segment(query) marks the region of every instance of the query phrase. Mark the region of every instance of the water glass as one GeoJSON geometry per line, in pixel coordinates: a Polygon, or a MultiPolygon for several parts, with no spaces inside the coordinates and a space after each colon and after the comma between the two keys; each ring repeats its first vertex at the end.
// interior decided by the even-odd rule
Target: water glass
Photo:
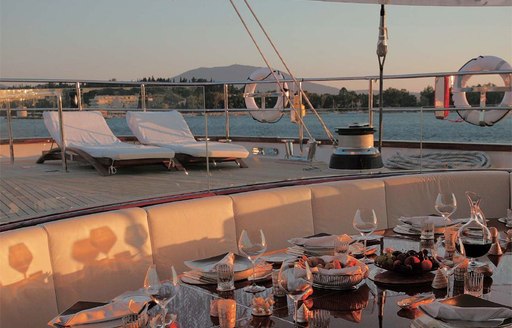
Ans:
{"type": "Polygon", "coordinates": [[[428,220],[424,220],[421,227],[421,234],[420,239],[425,240],[433,240],[434,238],[434,223],[431,221],[427,219],[428,220]]]}
{"type": "Polygon", "coordinates": [[[334,256],[339,255],[343,255],[348,253],[349,249],[350,242],[339,239],[341,238],[336,238],[334,245],[334,256]]]}
{"type": "Polygon", "coordinates": [[[458,229],[453,227],[447,227],[444,232],[445,242],[445,248],[446,252],[450,252],[451,253],[455,251],[456,249],[456,241],[457,237],[458,229]]]}
{"type": "Polygon", "coordinates": [[[122,318],[122,328],[140,328],[145,327],[146,322],[144,317],[137,314],[131,314],[122,318]]]}
{"type": "Polygon", "coordinates": [[[483,293],[483,282],[484,278],[483,273],[473,271],[469,271],[465,273],[464,278],[464,294],[468,294],[477,297],[482,297],[483,293]]]}
{"type": "Polygon", "coordinates": [[[279,270],[273,270],[272,273],[272,292],[275,297],[284,297],[286,296],[286,292],[285,291],[279,284],[279,270]]]}
{"type": "Polygon", "coordinates": [[[217,268],[217,290],[220,291],[226,291],[235,289],[234,284],[234,269],[232,264],[224,263],[222,264],[217,265],[216,270],[217,268]]]}
{"type": "Polygon", "coordinates": [[[308,323],[308,327],[313,328],[325,328],[329,327],[330,321],[330,315],[329,311],[321,309],[317,309],[311,312],[313,313],[310,316],[308,323]]]}
{"type": "Polygon", "coordinates": [[[219,299],[217,303],[218,308],[219,322],[221,328],[234,328],[236,324],[236,304],[235,300],[231,299],[219,299]]]}

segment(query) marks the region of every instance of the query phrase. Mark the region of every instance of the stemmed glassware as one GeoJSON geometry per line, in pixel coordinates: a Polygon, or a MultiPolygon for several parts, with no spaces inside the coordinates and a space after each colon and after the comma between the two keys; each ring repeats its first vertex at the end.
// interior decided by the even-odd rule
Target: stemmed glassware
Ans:
{"type": "Polygon", "coordinates": [[[173,266],[171,266],[171,278],[169,281],[165,281],[161,282],[158,277],[155,264],[152,264],[148,269],[145,277],[144,284],[145,292],[151,297],[154,302],[158,304],[161,310],[159,321],[161,322],[162,326],[166,324],[167,306],[170,301],[175,298],[178,292],[179,288],[178,280],[178,276],[173,266]]]}
{"type": "Polygon", "coordinates": [[[353,227],[360,232],[363,238],[364,247],[363,250],[363,256],[364,254],[363,262],[367,264],[374,261],[366,257],[367,243],[367,236],[371,234],[377,227],[377,217],[373,209],[362,209],[357,209],[357,210],[353,219],[353,227]]]}
{"type": "Polygon", "coordinates": [[[300,262],[290,259],[283,262],[278,275],[278,283],[293,301],[294,303],[294,319],[296,323],[297,321],[298,303],[309,290],[310,292],[313,281],[313,276],[308,265],[307,261],[300,262]]]}
{"type": "Polygon", "coordinates": [[[253,270],[252,271],[253,282],[251,286],[248,286],[243,289],[245,292],[254,293],[258,293],[264,291],[266,288],[262,286],[258,286],[255,281],[256,277],[255,272],[256,260],[267,250],[267,246],[264,234],[260,228],[259,232],[259,236],[252,236],[252,240],[246,230],[242,231],[238,244],[238,248],[241,254],[248,258],[252,263],[253,270]]]}
{"type": "Polygon", "coordinates": [[[438,213],[442,215],[445,224],[445,228],[451,222],[449,217],[456,211],[457,207],[457,201],[455,195],[452,193],[444,193],[440,192],[437,196],[435,203],[435,209],[438,213]]]}

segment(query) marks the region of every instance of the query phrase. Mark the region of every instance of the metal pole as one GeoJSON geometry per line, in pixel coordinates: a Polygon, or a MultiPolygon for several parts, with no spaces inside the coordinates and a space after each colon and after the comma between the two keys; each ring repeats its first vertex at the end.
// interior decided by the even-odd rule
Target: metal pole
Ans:
{"type": "Polygon", "coordinates": [[[76,93],[78,109],[80,111],[82,111],[83,107],[82,106],[82,98],[80,82],[76,82],[76,93]]]}
{"type": "Polygon", "coordinates": [[[211,188],[210,165],[209,164],[209,147],[208,143],[209,139],[208,134],[208,114],[206,110],[206,103],[205,88],[206,87],[202,86],[203,94],[203,107],[205,119],[205,144],[206,158],[207,178],[208,188],[208,192],[210,192],[211,188]]]}
{"type": "Polygon", "coordinates": [[[302,91],[302,82],[303,81],[299,82],[299,95],[298,93],[299,99],[299,107],[294,109],[300,118],[299,122],[299,148],[302,156],[303,151],[304,151],[303,147],[304,129],[304,123],[302,115],[302,106],[303,100],[302,96],[303,92],[302,91]]]}
{"type": "Polygon", "coordinates": [[[61,140],[61,155],[62,165],[65,172],[69,171],[68,170],[67,166],[66,149],[65,138],[63,124],[63,118],[62,99],[62,95],[57,95],[58,108],[59,124],[60,134],[61,140]]]}
{"type": "Polygon", "coordinates": [[[228,85],[224,83],[224,99],[225,119],[225,130],[226,142],[230,142],[230,126],[229,107],[229,103],[228,105],[229,97],[229,92],[228,85]]]}
{"type": "Polygon", "coordinates": [[[141,84],[141,107],[144,112],[146,111],[146,94],[145,85],[143,84],[141,84]]]}
{"type": "Polygon", "coordinates": [[[12,122],[12,116],[11,118],[12,113],[11,112],[10,101],[7,101],[7,121],[8,125],[9,143],[10,161],[11,165],[14,164],[14,154],[13,141],[12,122]]]}
{"type": "Polygon", "coordinates": [[[369,126],[372,127],[373,127],[374,123],[373,106],[373,80],[370,79],[369,81],[368,98],[368,108],[369,114],[368,112],[369,118],[369,126]]]}
{"type": "Polygon", "coordinates": [[[380,72],[379,85],[379,123],[378,142],[378,149],[380,153],[382,148],[383,122],[383,69],[385,57],[385,55],[382,62],[379,56],[379,68],[380,72]]]}
{"type": "Polygon", "coordinates": [[[380,19],[379,34],[376,53],[377,53],[379,64],[379,120],[378,149],[380,153],[382,148],[383,112],[383,70],[388,48],[387,43],[387,30],[385,20],[385,6],[381,4],[380,15],[380,19]]]}

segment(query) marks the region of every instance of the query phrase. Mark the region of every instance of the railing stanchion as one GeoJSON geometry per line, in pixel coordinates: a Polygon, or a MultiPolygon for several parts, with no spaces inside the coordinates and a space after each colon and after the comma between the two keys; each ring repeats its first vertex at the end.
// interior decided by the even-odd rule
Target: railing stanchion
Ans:
{"type": "Polygon", "coordinates": [[[58,107],[59,125],[61,141],[61,155],[62,165],[65,172],[67,172],[68,171],[66,154],[66,147],[64,130],[63,125],[63,116],[62,99],[62,95],[58,94],[57,97],[58,107]]]}
{"type": "Polygon", "coordinates": [[[82,106],[82,98],[80,82],[76,82],[76,92],[77,102],[78,110],[81,111],[82,111],[83,107],[82,106]]]}
{"type": "Polygon", "coordinates": [[[368,114],[368,118],[369,122],[368,122],[370,127],[373,127],[374,122],[373,103],[373,80],[371,79],[369,80],[368,97],[368,109],[369,113],[368,114]]]}
{"type": "Polygon", "coordinates": [[[141,108],[145,113],[146,109],[146,95],[145,84],[141,84],[140,86],[141,90],[141,108]]]}
{"type": "Polygon", "coordinates": [[[225,119],[225,132],[226,142],[230,142],[230,126],[229,107],[229,91],[228,86],[229,85],[225,84],[223,85],[224,89],[224,99],[225,119]]]}
{"type": "Polygon", "coordinates": [[[9,145],[10,161],[11,165],[14,164],[14,153],[13,140],[12,123],[12,119],[11,115],[12,115],[10,104],[10,101],[7,101],[7,119],[8,127],[9,141],[9,145]]]}

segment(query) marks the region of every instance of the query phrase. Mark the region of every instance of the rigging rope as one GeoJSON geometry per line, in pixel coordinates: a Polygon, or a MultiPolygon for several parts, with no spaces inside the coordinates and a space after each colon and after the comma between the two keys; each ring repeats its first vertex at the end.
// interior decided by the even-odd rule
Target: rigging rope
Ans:
{"type": "Polygon", "coordinates": [[[492,165],[487,154],[483,152],[435,152],[421,155],[406,155],[399,153],[395,154],[388,159],[384,161],[385,167],[392,169],[402,169],[411,170],[424,168],[425,169],[454,169],[477,168],[488,168],[492,165]]]}
{"type": "MultiPolygon", "coordinates": [[[[331,142],[336,143],[336,140],[330,131],[321,117],[312,104],[306,94],[302,89],[298,81],[292,73],[286,62],[280,53],[272,40],[264,27],[250,5],[247,0],[244,1],[247,7],[256,21],[272,47],[274,51],[284,66],[287,72],[292,79],[296,87],[300,92],[305,100],[310,109],[316,116],[331,142]]],[[[310,133],[305,125],[301,115],[296,115],[303,126],[311,139],[312,138],[310,133]]],[[[291,108],[298,114],[299,114],[300,108],[296,108],[290,100],[291,108]]],[[[288,99],[290,97],[287,95],[288,99]]]]}
{"type": "MultiPolygon", "coordinates": [[[[244,27],[254,44],[272,75],[276,81],[279,88],[281,92],[286,98],[290,103],[289,93],[284,88],[284,86],[279,83],[279,79],[275,71],[271,66],[268,60],[259,46],[257,42],[249,28],[247,24],[240,13],[238,9],[234,3],[233,0],[230,0],[230,2],[237,15],[242,23],[244,27]]],[[[307,132],[311,139],[313,137],[312,136],[308,130],[307,132]]]]}

